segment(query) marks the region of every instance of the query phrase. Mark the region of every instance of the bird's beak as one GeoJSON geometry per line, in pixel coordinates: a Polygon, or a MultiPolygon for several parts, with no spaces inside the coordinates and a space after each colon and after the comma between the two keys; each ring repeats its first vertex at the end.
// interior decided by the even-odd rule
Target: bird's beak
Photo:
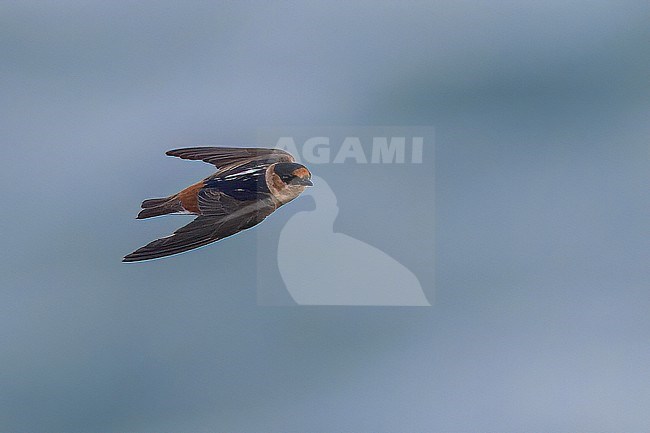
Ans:
{"type": "Polygon", "coordinates": [[[313,186],[313,184],[311,180],[307,178],[295,178],[291,183],[296,184],[294,185],[309,186],[313,186]]]}

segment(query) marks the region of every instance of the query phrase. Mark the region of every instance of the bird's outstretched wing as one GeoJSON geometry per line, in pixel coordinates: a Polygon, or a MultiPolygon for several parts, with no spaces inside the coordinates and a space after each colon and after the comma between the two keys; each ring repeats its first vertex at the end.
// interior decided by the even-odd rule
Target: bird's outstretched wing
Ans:
{"type": "Polygon", "coordinates": [[[269,200],[238,202],[216,191],[204,190],[199,193],[199,206],[203,213],[190,223],[178,229],[171,235],[155,240],[124,257],[123,262],[131,262],[147,260],[168,256],[194,249],[230,236],[258,224],[276,209],[274,204],[269,200]]]}
{"type": "Polygon", "coordinates": [[[183,159],[196,160],[201,160],[216,166],[220,175],[236,171],[243,168],[266,166],[279,162],[295,162],[294,157],[286,151],[278,149],[256,148],[205,147],[193,147],[171,150],[166,152],[167,155],[179,157],[183,159]]]}

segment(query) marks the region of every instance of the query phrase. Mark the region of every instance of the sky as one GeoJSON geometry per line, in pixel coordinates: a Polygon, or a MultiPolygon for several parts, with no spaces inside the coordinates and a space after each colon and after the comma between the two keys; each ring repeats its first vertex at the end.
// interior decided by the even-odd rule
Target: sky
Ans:
{"type": "MultiPolygon", "coordinates": [[[[440,2],[0,2],[0,193],[4,199],[0,235],[0,432],[365,432],[546,432],[647,431],[650,426],[650,307],[649,226],[650,4],[638,1],[440,2]],[[422,229],[436,241],[423,254],[434,254],[434,279],[422,285],[432,307],[259,306],[255,262],[260,235],[277,236],[276,228],[291,212],[224,242],[169,259],[134,265],[120,263],[122,255],[177,227],[184,216],[135,221],[140,200],[171,193],[211,173],[211,166],[166,158],[166,149],[204,145],[253,146],[262,127],[418,125],[435,127],[435,182],[415,185],[387,170],[395,189],[436,203],[422,208],[431,223],[422,229]]],[[[354,189],[330,177],[326,180],[340,196],[334,230],[383,248],[367,231],[387,226],[390,211],[370,217],[353,205],[354,189]]],[[[398,237],[389,237],[398,252],[405,250],[398,237]]]]}

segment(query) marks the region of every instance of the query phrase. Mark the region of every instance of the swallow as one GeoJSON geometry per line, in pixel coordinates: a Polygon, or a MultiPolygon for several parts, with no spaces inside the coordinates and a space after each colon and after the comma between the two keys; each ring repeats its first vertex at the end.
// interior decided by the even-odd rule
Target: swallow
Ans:
{"type": "Polygon", "coordinates": [[[214,165],[217,169],[216,173],[168,197],[143,200],[137,220],[169,214],[191,214],[197,216],[192,222],[178,229],[171,235],[155,240],[122,258],[124,262],[133,262],[160,258],[188,251],[228,237],[258,224],[277,209],[300,195],[306,187],[312,186],[311,173],[306,167],[296,162],[292,155],[280,149],[212,147],[195,147],[166,151],[167,155],[189,160],[200,160],[214,165]]]}

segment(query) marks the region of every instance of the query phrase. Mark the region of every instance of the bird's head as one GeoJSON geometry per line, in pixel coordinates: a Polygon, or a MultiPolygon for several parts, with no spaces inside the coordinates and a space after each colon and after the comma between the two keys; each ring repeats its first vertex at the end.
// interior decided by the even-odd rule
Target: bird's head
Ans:
{"type": "Polygon", "coordinates": [[[288,163],[278,163],[273,167],[274,172],[285,185],[289,187],[301,187],[301,190],[308,186],[313,186],[311,179],[311,172],[304,166],[298,163],[288,163]]]}

